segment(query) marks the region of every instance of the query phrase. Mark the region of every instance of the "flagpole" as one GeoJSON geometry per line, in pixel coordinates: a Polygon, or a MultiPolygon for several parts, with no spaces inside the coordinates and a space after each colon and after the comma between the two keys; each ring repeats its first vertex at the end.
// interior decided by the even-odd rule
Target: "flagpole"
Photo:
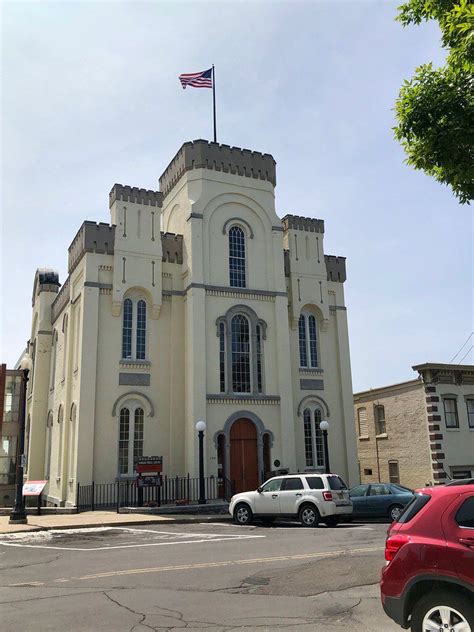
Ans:
{"type": "Polygon", "coordinates": [[[215,68],[213,63],[212,67],[213,81],[213,115],[214,137],[214,142],[217,143],[217,139],[216,120],[216,110],[215,89],[215,68]]]}

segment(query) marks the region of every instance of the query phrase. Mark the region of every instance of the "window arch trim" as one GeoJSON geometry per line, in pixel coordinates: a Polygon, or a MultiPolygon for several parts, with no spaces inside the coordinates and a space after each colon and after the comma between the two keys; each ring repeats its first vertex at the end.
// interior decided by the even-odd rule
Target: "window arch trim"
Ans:
{"type": "Polygon", "coordinates": [[[154,417],[155,413],[154,406],[150,398],[146,395],[142,393],[134,391],[130,391],[118,397],[114,403],[112,409],[112,416],[115,417],[119,416],[120,409],[124,407],[128,401],[134,400],[138,400],[141,404],[142,408],[144,408],[145,414],[148,417],[154,417]]]}
{"type": "Polygon", "coordinates": [[[254,237],[254,233],[250,224],[245,220],[241,218],[234,217],[229,219],[224,223],[222,232],[225,236],[233,226],[237,226],[244,230],[244,235],[252,240],[254,237]]]}

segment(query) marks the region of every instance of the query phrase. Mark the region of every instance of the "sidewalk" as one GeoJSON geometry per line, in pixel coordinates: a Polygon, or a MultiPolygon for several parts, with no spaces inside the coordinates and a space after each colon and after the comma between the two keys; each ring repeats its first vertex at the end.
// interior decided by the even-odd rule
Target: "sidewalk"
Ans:
{"type": "Polygon", "coordinates": [[[126,513],[117,513],[113,511],[96,511],[92,512],[83,512],[74,514],[28,515],[28,525],[9,525],[9,516],[0,516],[0,534],[30,531],[37,531],[57,529],[78,528],[109,526],[128,526],[159,523],[174,524],[199,523],[208,522],[227,521],[231,519],[230,515],[220,514],[181,514],[169,515],[126,513]]]}

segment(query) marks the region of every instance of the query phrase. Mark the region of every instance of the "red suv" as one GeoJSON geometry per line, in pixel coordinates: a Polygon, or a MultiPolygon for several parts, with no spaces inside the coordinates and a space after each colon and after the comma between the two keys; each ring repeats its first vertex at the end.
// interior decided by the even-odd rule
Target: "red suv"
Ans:
{"type": "Polygon", "coordinates": [[[414,498],[396,522],[389,528],[385,553],[386,565],[382,571],[381,584],[382,603],[386,614],[404,628],[410,627],[412,632],[474,632],[474,485],[454,485],[417,490],[414,498]]]}

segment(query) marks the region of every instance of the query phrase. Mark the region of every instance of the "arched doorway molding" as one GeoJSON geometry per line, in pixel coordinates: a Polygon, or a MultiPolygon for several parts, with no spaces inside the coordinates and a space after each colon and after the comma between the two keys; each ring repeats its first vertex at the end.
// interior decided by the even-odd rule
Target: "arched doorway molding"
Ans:
{"type": "Polygon", "coordinates": [[[238,411],[229,416],[224,425],[223,429],[215,433],[214,441],[217,452],[218,446],[219,436],[224,436],[224,475],[229,481],[231,476],[230,469],[231,465],[230,460],[231,445],[230,441],[231,429],[234,423],[241,419],[246,419],[250,421],[255,425],[257,433],[257,448],[258,470],[260,483],[263,482],[264,474],[264,436],[267,435],[270,449],[272,448],[274,439],[273,432],[265,428],[263,421],[253,412],[244,410],[238,411]]]}

